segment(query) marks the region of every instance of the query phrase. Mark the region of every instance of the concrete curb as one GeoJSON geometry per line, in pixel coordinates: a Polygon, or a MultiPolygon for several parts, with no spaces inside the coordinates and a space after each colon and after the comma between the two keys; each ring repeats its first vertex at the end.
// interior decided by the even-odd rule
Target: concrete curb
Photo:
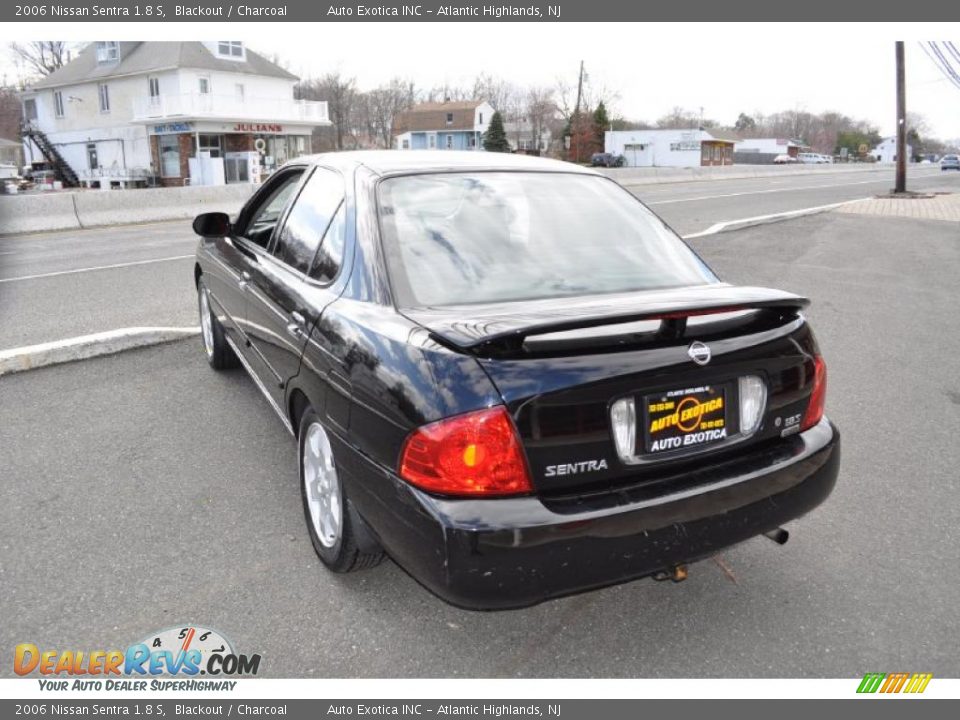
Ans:
{"type": "Polygon", "coordinates": [[[772,214],[738,219],[717,223],[702,231],[681,236],[685,239],[697,238],[761,225],[774,223],[805,216],[818,214],[830,211],[849,204],[856,203],[868,198],[858,198],[852,200],[772,214]]]}
{"type": "Polygon", "coordinates": [[[118,353],[127,350],[175,341],[199,334],[199,327],[130,327],[29,346],[0,351],[0,376],[41,367],[118,353]]]}

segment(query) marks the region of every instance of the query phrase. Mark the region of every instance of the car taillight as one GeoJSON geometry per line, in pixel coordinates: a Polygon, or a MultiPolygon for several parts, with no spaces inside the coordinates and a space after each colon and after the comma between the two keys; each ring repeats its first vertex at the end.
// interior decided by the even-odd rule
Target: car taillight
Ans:
{"type": "Polygon", "coordinates": [[[818,355],[814,359],[814,370],[813,387],[801,425],[801,432],[805,431],[820,422],[824,413],[826,386],[826,366],[823,358],[818,355]]]}
{"type": "Polygon", "coordinates": [[[500,496],[530,493],[532,489],[529,473],[516,429],[503,405],[442,420],[417,429],[406,440],[401,454],[399,475],[405,480],[426,491],[446,495],[477,496],[500,496]]]}

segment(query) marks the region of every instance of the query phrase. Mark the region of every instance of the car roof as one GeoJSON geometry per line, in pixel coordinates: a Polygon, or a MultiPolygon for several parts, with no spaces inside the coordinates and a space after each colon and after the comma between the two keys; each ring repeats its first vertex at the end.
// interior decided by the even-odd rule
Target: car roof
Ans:
{"type": "Polygon", "coordinates": [[[572,163],[526,155],[480,151],[414,150],[374,150],[370,151],[346,151],[303,156],[293,162],[329,166],[345,169],[363,166],[380,175],[415,173],[437,171],[500,170],[542,172],[560,172],[599,175],[596,171],[572,163]]]}

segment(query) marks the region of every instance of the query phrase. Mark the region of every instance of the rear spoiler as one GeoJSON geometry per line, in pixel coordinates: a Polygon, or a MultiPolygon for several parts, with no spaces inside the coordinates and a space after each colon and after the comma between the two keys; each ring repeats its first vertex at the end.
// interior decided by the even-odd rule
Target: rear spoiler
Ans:
{"type": "Polygon", "coordinates": [[[746,288],[723,285],[722,289],[682,294],[668,291],[647,296],[635,295],[632,303],[617,298],[616,302],[579,302],[574,299],[554,299],[549,307],[542,301],[515,304],[512,312],[500,307],[470,308],[462,305],[455,319],[453,308],[435,309],[413,309],[404,312],[413,320],[424,326],[438,343],[463,352],[481,355],[492,350],[519,350],[527,338],[540,335],[649,320],[662,320],[661,333],[667,337],[683,335],[688,317],[766,309],[796,313],[810,304],[808,298],[781,291],[762,288],[746,288]]]}

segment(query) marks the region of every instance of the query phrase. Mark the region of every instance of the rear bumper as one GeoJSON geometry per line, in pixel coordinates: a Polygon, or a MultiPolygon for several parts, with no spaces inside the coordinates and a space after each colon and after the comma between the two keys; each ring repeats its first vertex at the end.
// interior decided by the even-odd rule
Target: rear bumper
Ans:
{"type": "Polygon", "coordinates": [[[840,457],[839,431],[825,418],[820,424],[773,447],[692,473],[685,490],[646,499],[631,498],[629,490],[605,494],[603,503],[588,499],[555,502],[531,497],[490,500],[454,500],[431,497],[383,473],[375,483],[383,493],[364,481],[351,490],[359,509],[388,552],[421,583],[451,604],[474,609],[500,609],[526,606],[554,597],[639,578],[714,554],[719,550],[773,529],[810,511],[828,496],[836,483],[840,457]]]}

